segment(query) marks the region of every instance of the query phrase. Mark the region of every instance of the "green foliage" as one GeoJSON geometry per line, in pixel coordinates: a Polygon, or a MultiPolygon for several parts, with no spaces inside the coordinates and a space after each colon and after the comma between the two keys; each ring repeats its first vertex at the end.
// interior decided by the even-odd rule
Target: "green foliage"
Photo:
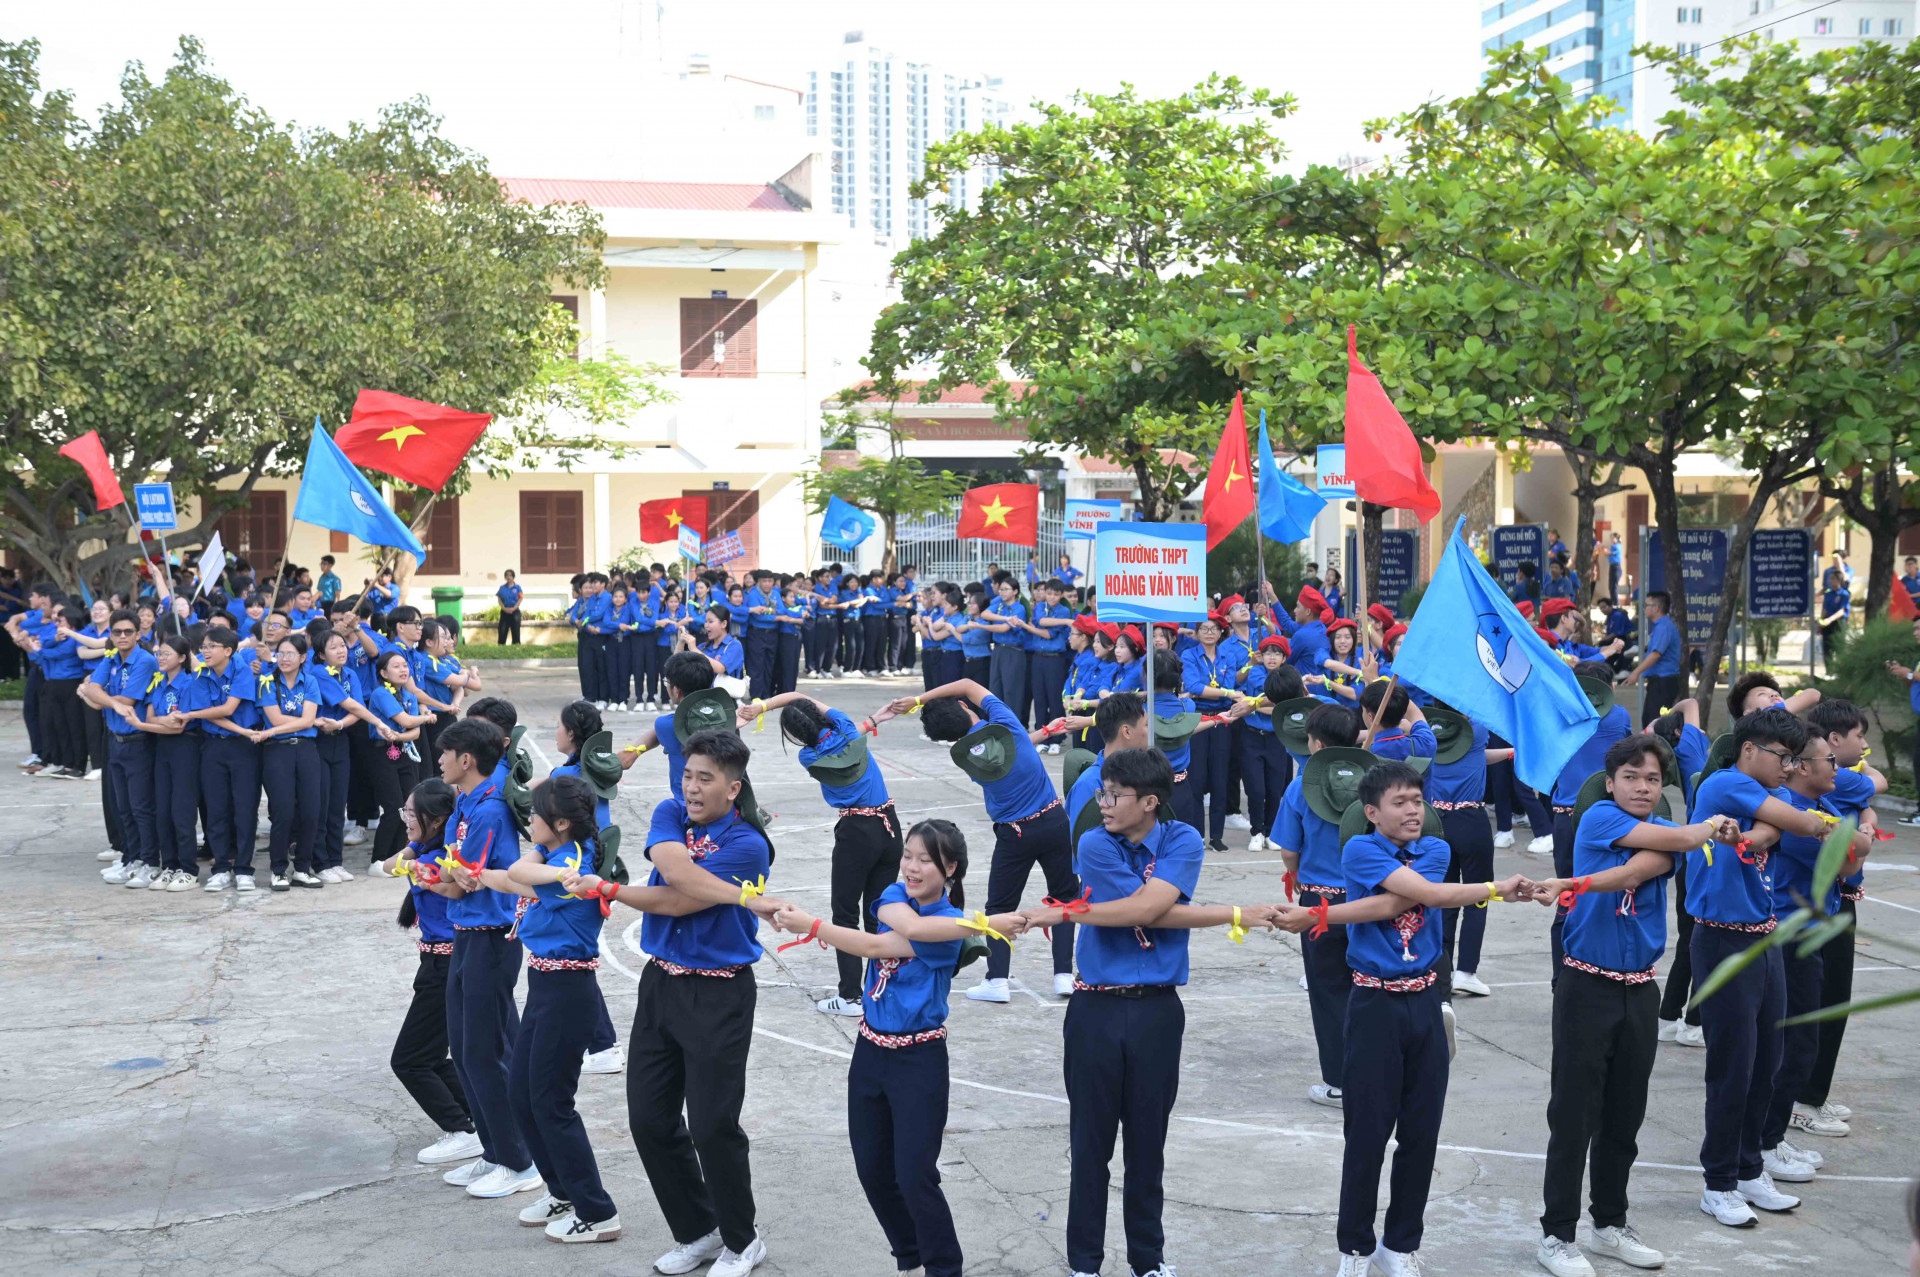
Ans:
{"type": "Polygon", "coordinates": [[[0,701],[24,701],[24,679],[0,680],[0,701]]]}
{"type": "MultiPolygon", "coordinates": [[[[1249,588],[1256,578],[1257,563],[1254,542],[1256,519],[1248,519],[1225,538],[1206,556],[1208,593],[1222,595],[1241,593],[1252,603],[1258,598],[1249,588]]],[[[1268,579],[1281,601],[1296,597],[1305,576],[1305,558],[1291,545],[1262,537],[1262,549],[1268,579]]]]}
{"type": "Polygon", "coordinates": [[[1427,588],[1426,583],[1419,583],[1403,593],[1398,602],[1399,613],[1403,621],[1410,621],[1417,610],[1427,588]]]}
{"type": "MultiPolygon", "coordinates": [[[[524,643],[517,645],[463,642],[457,650],[464,661],[491,661],[554,658],[573,659],[577,652],[577,642],[572,640],[545,645],[524,643]]],[[[467,618],[468,625],[473,623],[473,618],[467,618]]]]}
{"type": "Polygon", "coordinates": [[[1912,669],[1920,659],[1920,644],[1916,644],[1911,622],[1882,618],[1850,633],[1831,665],[1828,679],[1818,681],[1824,695],[1849,700],[1866,712],[1886,748],[1878,766],[1890,776],[1911,757],[1911,750],[1900,746],[1911,742],[1914,719],[1910,709],[1909,684],[1888,670],[1887,663],[1894,660],[1912,669]]]}
{"type": "Polygon", "coordinates": [[[883,409],[874,410],[869,400],[870,387],[858,386],[845,389],[836,398],[837,409],[825,415],[824,435],[844,446],[855,446],[861,434],[879,435],[887,448],[884,455],[862,455],[854,466],[816,467],[802,474],[803,491],[812,511],[823,512],[832,496],[880,516],[884,541],[883,570],[895,569],[898,521],[951,511],[971,480],[946,470],[930,472],[916,459],[906,456],[903,448],[909,435],[895,411],[897,398],[883,409]]]}

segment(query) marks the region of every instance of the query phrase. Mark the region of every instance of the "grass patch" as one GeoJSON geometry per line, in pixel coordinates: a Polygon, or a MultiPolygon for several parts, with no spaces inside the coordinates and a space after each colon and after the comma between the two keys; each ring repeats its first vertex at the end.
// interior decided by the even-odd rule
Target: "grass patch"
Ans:
{"type": "Polygon", "coordinates": [[[569,641],[545,645],[531,644],[507,645],[472,643],[461,643],[457,649],[457,654],[465,661],[490,661],[553,658],[575,659],[578,643],[569,641]]]}
{"type": "Polygon", "coordinates": [[[20,701],[24,699],[24,692],[25,682],[21,679],[0,681],[0,701],[20,701]]]}

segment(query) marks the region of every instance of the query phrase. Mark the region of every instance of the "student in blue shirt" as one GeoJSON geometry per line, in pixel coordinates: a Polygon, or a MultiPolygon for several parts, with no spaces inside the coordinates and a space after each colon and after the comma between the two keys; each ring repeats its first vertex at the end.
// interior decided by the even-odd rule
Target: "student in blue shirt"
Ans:
{"type": "Polygon", "coordinates": [[[359,725],[371,723],[372,716],[362,703],[359,685],[351,667],[350,653],[362,650],[337,631],[310,624],[308,632],[311,654],[308,665],[317,693],[316,741],[315,752],[327,786],[317,852],[314,858],[318,878],[329,883],[351,881],[354,876],[343,864],[347,817],[353,804],[356,758],[362,772],[360,783],[367,786],[372,766],[364,760],[373,745],[364,732],[352,730],[359,725]]]}
{"type": "Polygon", "coordinates": [[[1338,569],[1329,568],[1326,573],[1321,592],[1328,609],[1332,611],[1336,619],[1344,617],[1344,602],[1342,590],[1342,576],[1338,569]]]}
{"type": "Polygon", "coordinates": [[[43,737],[50,752],[46,757],[48,768],[41,775],[82,780],[88,771],[87,707],[78,693],[89,672],[81,659],[78,633],[88,625],[88,614],[77,607],[66,606],[43,613],[48,619],[28,626],[28,632],[35,636],[28,650],[29,659],[40,672],[39,703],[43,737]]]}
{"type": "MultiPolygon", "coordinates": [[[[697,616],[685,602],[684,590],[676,583],[669,583],[663,592],[656,616],[656,659],[662,672],[671,656],[684,647],[691,645],[690,622],[699,623],[704,621],[704,616],[697,616]]],[[[664,691],[664,673],[661,679],[664,691]]]]}
{"type": "Polygon", "coordinates": [[[797,684],[802,646],[802,628],[807,618],[807,606],[800,597],[798,582],[788,577],[780,583],[780,598],[776,608],[776,644],[772,670],[772,691],[777,694],[793,691],[797,684]]]}
{"type": "Polygon", "coordinates": [[[983,591],[970,590],[965,592],[965,616],[958,625],[962,644],[962,666],[964,678],[985,686],[991,684],[992,645],[993,635],[988,627],[991,623],[987,618],[988,599],[983,591]]]}
{"type": "Polygon", "coordinates": [[[1663,591],[1652,591],[1646,596],[1645,607],[1648,629],[1645,649],[1639,665],[1627,674],[1625,682],[1630,687],[1645,679],[1646,685],[1642,705],[1641,724],[1643,728],[1678,700],[1680,667],[1684,646],[1677,627],[1668,614],[1671,604],[1670,595],[1663,591]]]}
{"type": "Polygon", "coordinates": [[[1591,1165],[1592,1251],[1642,1267],[1658,1267],[1665,1258],[1642,1242],[1627,1221],[1627,1189],[1657,1047],[1658,988],[1654,968],[1666,947],[1666,882],[1679,855],[1710,840],[1738,841],[1737,827],[1727,816],[1682,827],[1653,813],[1661,801],[1669,752],[1657,736],[1641,733],[1613,742],[1604,756],[1607,796],[1580,812],[1570,874],[1535,885],[1534,898],[1563,917],[1565,953],[1553,996],[1551,1094],[1547,1111],[1549,1129],[1539,1262],[1550,1271],[1584,1261],[1576,1243],[1583,1175],[1591,1165]]]}
{"type": "MultiPolygon", "coordinates": [[[[1611,703],[1611,670],[1600,662],[1584,662],[1572,667],[1582,689],[1602,713],[1591,734],[1569,758],[1559,774],[1549,796],[1553,811],[1552,852],[1555,877],[1571,877],[1574,836],[1573,814],[1582,784],[1601,767],[1612,743],[1633,734],[1632,718],[1624,706],[1611,703]]],[[[1560,918],[1556,917],[1550,929],[1551,962],[1550,978],[1557,979],[1563,953],[1560,918]]]]}
{"type": "Polygon", "coordinates": [[[562,874],[596,875],[599,831],[594,814],[595,796],[591,786],[578,776],[555,776],[534,787],[529,825],[530,847],[507,869],[482,868],[474,875],[483,886],[525,902],[513,931],[528,955],[528,996],[512,1047],[508,1071],[511,1111],[547,1192],[518,1215],[522,1226],[544,1227],[548,1239],[581,1243],[615,1241],[623,1231],[614,1205],[604,1189],[585,1126],[574,1105],[581,1064],[597,1018],[601,902],[594,893],[576,893],[561,885],[562,874]]]}
{"type": "Polygon", "coordinates": [[[1567,561],[1570,557],[1568,548],[1557,529],[1549,529],[1549,537],[1548,556],[1550,561],[1567,561]]]}
{"type": "Polygon", "coordinates": [[[410,840],[395,861],[377,868],[409,879],[408,901],[402,907],[401,924],[418,926],[418,966],[413,985],[413,998],[391,1052],[390,1068],[418,1105],[443,1132],[443,1137],[417,1154],[419,1163],[433,1165],[470,1159],[480,1154],[480,1141],[449,1050],[447,985],[456,935],[448,916],[449,900],[440,892],[441,870],[457,793],[437,776],[420,782],[402,809],[410,840]]]}
{"type": "Polygon", "coordinates": [[[745,668],[751,693],[758,697],[771,696],[774,691],[774,668],[778,644],[778,616],[780,599],[772,572],[759,570],[754,573],[754,586],[744,594],[748,612],[745,648],[745,668]]]}
{"type": "Polygon", "coordinates": [[[681,781],[684,763],[674,725],[675,713],[680,702],[687,695],[713,686],[718,675],[713,660],[697,652],[677,652],[667,659],[662,675],[662,684],[667,693],[661,703],[662,711],[633,743],[620,748],[619,753],[623,770],[629,770],[642,755],[656,747],[664,753],[666,776],[670,790],[675,798],[681,797],[681,781]]]}
{"type": "Polygon", "coordinates": [[[1624,564],[1625,548],[1618,532],[1612,532],[1606,551],[1606,558],[1608,566],[1608,594],[1615,598],[1620,598],[1624,564]]]}
{"type": "Polygon", "coordinates": [[[480,1198],[495,1198],[540,1188],[543,1182],[512,1109],[509,1058],[520,1020],[513,996],[524,947],[510,930],[515,918],[515,899],[481,880],[481,872],[509,870],[520,858],[520,834],[504,794],[506,735],[485,717],[467,717],[441,733],[439,771],[458,793],[436,893],[448,897],[447,915],[455,934],[447,988],[449,1048],[482,1145],[480,1158],[446,1173],[442,1180],[480,1198]]]}
{"type": "Polygon", "coordinates": [[[378,571],[374,579],[366,584],[363,591],[363,598],[370,606],[373,613],[383,613],[392,609],[399,601],[398,592],[393,584],[393,573],[391,568],[382,567],[378,571]]]}
{"type": "Polygon", "coordinates": [[[518,583],[514,570],[508,569],[503,572],[503,584],[495,591],[500,610],[497,625],[497,643],[503,645],[510,642],[516,645],[521,644],[521,601],[524,595],[523,589],[518,583]]]}
{"type": "Polygon", "coordinates": [[[1843,575],[1839,567],[1828,569],[1825,575],[1818,623],[1820,631],[1821,647],[1829,678],[1834,676],[1834,661],[1844,645],[1850,624],[1852,595],[1850,574],[1843,575]]]}
{"type": "Polygon", "coordinates": [[[315,607],[313,590],[309,587],[301,586],[291,591],[288,601],[287,619],[290,626],[295,629],[304,629],[308,622],[317,617],[325,618],[325,607],[315,607]]]}
{"type": "MultiPolygon", "coordinates": [[[[781,736],[799,747],[799,762],[820,785],[823,801],[837,812],[831,862],[831,914],[837,927],[873,926],[870,920],[881,894],[899,877],[902,849],[900,826],[879,762],[870,755],[863,727],[839,710],[794,691],[765,700],[742,703],[737,714],[741,728],[766,713],[779,709],[781,736]]],[[[844,949],[838,954],[838,991],[815,1005],[821,1013],[858,1018],[862,1013],[860,964],[856,955],[844,949]]]]}
{"type": "Polygon", "coordinates": [[[1554,559],[1549,561],[1547,579],[1541,585],[1542,605],[1554,599],[1576,600],[1577,594],[1577,582],[1562,560],[1554,559]]]}
{"type": "Polygon", "coordinates": [[[321,697],[317,682],[305,666],[309,647],[305,632],[283,636],[271,653],[273,665],[262,665],[256,699],[266,723],[250,735],[261,752],[262,784],[268,798],[271,827],[270,848],[271,890],[284,892],[294,886],[316,889],[325,885],[318,872],[330,778],[318,755],[316,724],[321,697]]]}
{"type": "Polygon", "coordinates": [[[231,886],[242,892],[255,889],[252,868],[259,790],[259,749],[248,735],[263,721],[256,706],[257,676],[237,657],[238,637],[224,625],[209,628],[202,639],[199,708],[185,711],[187,717],[197,721],[205,738],[201,746],[202,786],[207,840],[215,862],[204,889],[217,893],[231,886]]]}
{"type": "Polygon", "coordinates": [[[405,831],[398,813],[422,772],[432,766],[422,758],[417,742],[433,714],[423,711],[414,688],[411,665],[404,650],[394,649],[383,653],[375,662],[376,681],[365,705],[376,720],[368,725],[368,734],[373,743],[371,780],[376,801],[381,811],[372,849],[373,859],[386,860],[402,846],[405,831]]]}
{"type": "MultiPolygon", "coordinates": [[[[121,605],[117,595],[94,598],[88,609],[89,622],[74,634],[81,666],[81,683],[75,694],[82,708],[82,718],[87,748],[87,760],[83,775],[103,780],[108,761],[109,735],[104,715],[87,700],[83,690],[112,649],[108,634],[110,616],[121,605]]],[[[100,803],[104,825],[112,838],[124,840],[123,812],[116,806],[111,786],[103,783],[100,790],[100,803]]]]}
{"type": "Polygon", "coordinates": [[[1059,562],[1053,576],[1060,581],[1069,589],[1075,588],[1077,583],[1083,578],[1084,573],[1072,565],[1071,556],[1063,552],[1059,557],[1059,562]]]}
{"type": "MultiPolygon", "coordinates": [[[[848,1077],[848,1131],[858,1175],[900,1271],[923,1269],[927,1277],[960,1277],[964,1260],[937,1169],[948,1109],[949,1083],[946,1041],[949,991],[968,930],[962,927],[967,850],[964,837],[952,822],[938,819],[918,822],[907,835],[899,880],[886,887],[861,918],[867,929],[823,921],[790,904],[773,917],[780,929],[830,945],[838,958],[867,959],[863,992],[867,1010],[855,1042],[848,1077]]],[[[1018,934],[1026,921],[1017,913],[986,919],[986,924],[1004,935],[1018,934]]]]}
{"type": "Polygon", "coordinates": [[[141,699],[143,730],[154,737],[153,795],[155,845],[159,854],[159,873],[149,884],[149,890],[186,891],[198,886],[196,826],[200,801],[201,733],[185,712],[202,706],[199,699],[201,683],[192,670],[192,648],[184,635],[161,635],[156,639],[153,656],[157,666],[141,699]]]}
{"type": "MultiPolygon", "coordinates": [[[[1071,828],[1052,779],[1022,723],[1002,699],[972,680],[962,679],[914,697],[899,698],[873,716],[875,725],[919,708],[925,734],[934,741],[954,743],[949,755],[984,792],[987,813],[994,826],[995,848],[989,875],[986,906],[988,913],[1008,912],[1018,905],[1035,864],[1041,868],[1049,894],[1063,900],[1080,894],[1073,870],[1071,828]]],[[[990,941],[986,977],[966,995],[977,1001],[1007,1003],[1011,998],[1007,983],[1011,952],[1006,944],[990,941]]],[[[1072,927],[1055,928],[1051,943],[1056,996],[1071,992],[1073,961],[1072,927]]]]}
{"type": "Polygon", "coordinates": [[[593,876],[562,875],[562,885],[575,894],[607,896],[644,911],[640,946],[652,959],[641,972],[628,1072],[629,1122],[646,1175],[677,1246],[655,1263],[662,1272],[686,1272],[713,1258],[714,1271],[744,1275],[767,1254],[755,1225],[748,1139],[740,1124],[756,997],[753,965],[762,954],[755,914],[769,917],[787,903],[762,891],[773,858],[768,842],[735,808],[751,752],[731,729],[697,732],[686,744],[681,798],[657,804],[646,841],[653,867],[645,886],[615,886],[593,876]]]}
{"type": "Polygon", "coordinates": [[[1451,1063],[1436,980],[1441,938],[1428,914],[1436,909],[1531,899],[1531,884],[1517,875],[1502,882],[1447,884],[1448,848],[1441,839],[1421,834],[1426,811],[1422,777],[1402,762],[1380,762],[1366,771],[1358,797],[1373,831],[1350,839],[1340,853],[1347,903],[1313,908],[1281,906],[1278,925],[1297,932],[1335,923],[1346,926],[1354,988],[1348,1002],[1344,1061],[1346,1135],[1337,1234],[1342,1257],[1373,1256],[1375,1267],[1392,1274],[1414,1268],[1407,1258],[1419,1250],[1451,1063]],[[1397,1140],[1388,1206],[1376,1253],[1375,1217],[1381,1169],[1389,1137],[1397,1140]]]}
{"type": "Polygon", "coordinates": [[[635,587],[629,590],[628,600],[619,620],[628,631],[633,671],[633,699],[628,702],[627,709],[634,712],[652,711],[659,697],[659,668],[666,658],[658,644],[658,607],[651,593],[646,589],[635,587]]]}
{"type": "Polygon", "coordinates": [[[989,634],[992,645],[990,689],[1023,724],[1027,721],[1032,698],[1028,679],[1029,658],[1025,643],[1028,606],[1021,600],[1017,581],[1008,573],[996,584],[996,596],[983,610],[981,620],[989,634]]]}
{"type": "Polygon", "coordinates": [[[160,847],[155,829],[153,783],[154,759],[153,736],[142,729],[145,697],[159,674],[155,658],[138,646],[138,616],[129,609],[109,613],[108,636],[114,651],[99,661],[81,692],[87,705],[102,716],[109,743],[104,779],[126,848],[116,874],[114,866],[103,872],[104,881],[147,889],[162,871],[160,847]]]}
{"type": "Polygon", "coordinates": [[[870,677],[892,672],[888,664],[888,615],[892,600],[892,589],[885,583],[884,572],[875,568],[861,584],[859,614],[859,668],[870,677]]]}
{"type": "Polygon", "coordinates": [[[1277,633],[1263,638],[1241,685],[1241,691],[1257,706],[1234,729],[1239,755],[1239,773],[1246,786],[1248,815],[1252,830],[1248,851],[1278,850],[1278,844],[1270,840],[1277,829],[1282,802],[1293,777],[1293,759],[1277,736],[1271,713],[1273,705],[1304,696],[1304,686],[1298,671],[1286,664],[1288,641],[1277,633]]]}
{"type": "Polygon", "coordinates": [[[631,596],[624,582],[616,579],[610,585],[608,593],[608,633],[606,639],[606,679],[609,709],[622,711],[634,700],[637,663],[634,653],[639,644],[631,617],[631,596]]]}
{"type": "Polygon", "coordinates": [[[704,617],[704,638],[696,650],[713,663],[716,674],[732,678],[751,677],[750,653],[743,651],[741,643],[729,634],[729,618],[724,605],[712,605],[704,617]]]}
{"type": "MultiPolygon", "coordinates": [[[[1197,644],[1182,656],[1182,690],[1194,700],[1194,707],[1203,715],[1221,715],[1246,696],[1238,686],[1240,667],[1232,651],[1221,651],[1226,629],[1222,620],[1210,615],[1196,625],[1197,644]]],[[[1230,731],[1194,736],[1188,782],[1193,814],[1197,816],[1205,803],[1207,846],[1217,852],[1227,851],[1224,837],[1232,741],[1230,731]]]]}
{"type": "MultiPolygon", "coordinates": [[[[1691,953],[1693,919],[1683,906],[1677,908],[1672,958],[1659,1009],[1659,1041],[1678,1041],[1694,1047],[1704,1046],[1697,1006],[1691,1005],[1692,980],[1691,953]]],[[[1695,785],[1694,777],[1704,769],[1712,743],[1699,726],[1699,706],[1695,698],[1684,698],[1646,728],[1668,745],[1680,776],[1680,786],[1687,811],[1692,809],[1695,785]]],[[[1683,857],[1676,862],[1672,894],[1677,903],[1686,899],[1686,863],[1683,857]]]]}
{"type": "Polygon", "coordinates": [[[342,579],[334,572],[335,560],[332,555],[325,555],[320,560],[321,574],[317,582],[318,598],[322,605],[330,604],[340,597],[343,586],[342,579]]]}
{"type": "Polygon", "coordinates": [[[1086,903],[1072,912],[1052,904],[1025,911],[1027,926],[1062,928],[1070,917],[1076,920],[1078,979],[1074,981],[1064,1029],[1064,1070],[1069,1101],[1071,1165],[1067,1229],[1068,1266],[1076,1273],[1098,1273],[1104,1257],[1110,1162],[1116,1137],[1125,1129],[1124,1223],[1129,1268],[1139,1275],[1162,1271],[1165,1241],[1160,1214],[1165,1139],[1179,1081],[1184,1012],[1177,989],[1188,981],[1190,929],[1226,925],[1238,941],[1250,925],[1269,926],[1274,910],[1264,906],[1191,906],[1206,850],[1197,831],[1172,817],[1172,767],[1158,750],[1132,748],[1107,755],[1097,801],[1103,824],[1080,837],[1074,867],[1087,888],[1086,903]]]}
{"type": "MultiPolygon", "coordinates": [[[[1743,952],[1776,927],[1770,867],[1772,848],[1783,833],[1823,838],[1828,823],[1788,802],[1783,785],[1797,767],[1808,736],[1805,724],[1778,706],[1746,716],[1733,726],[1734,763],[1702,779],[1696,791],[1692,816],[1695,821],[1730,815],[1739,825],[1745,842],[1737,846],[1715,844],[1688,853],[1686,907],[1695,919],[1692,961],[1695,972],[1712,972],[1727,958],[1743,952]]],[[[1742,971],[1699,1007],[1706,1046],[1705,1134],[1700,1153],[1706,1183],[1700,1209],[1732,1228],[1752,1226],[1754,1206],[1775,1212],[1793,1209],[1799,1201],[1775,1188],[1761,1155],[1761,1128],[1780,1059],[1785,998],[1783,953],[1774,947],[1742,971]]]]}
{"type": "MultiPolygon", "coordinates": [[[[1034,704],[1034,721],[1038,726],[1050,723],[1064,716],[1063,692],[1067,668],[1067,637],[1073,623],[1073,610],[1060,601],[1065,588],[1061,582],[1050,578],[1041,582],[1036,589],[1026,645],[1028,653],[1028,679],[1034,704]]],[[[1047,753],[1060,753],[1060,744],[1056,739],[1044,746],[1047,753]]]]}

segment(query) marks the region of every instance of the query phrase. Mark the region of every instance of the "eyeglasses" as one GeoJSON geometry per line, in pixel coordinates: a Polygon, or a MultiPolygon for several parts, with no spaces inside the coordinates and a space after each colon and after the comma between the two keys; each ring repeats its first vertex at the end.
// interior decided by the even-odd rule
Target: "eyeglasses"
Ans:
{"type": "Polygon", "coordinates": [[[1795,770],[1803,765],[1803,761],[1799,756],[1790,754],[1784,751],[1769,747],[1755,745],[1760,751],[1774,756],[1779,760],[1783,768],[1788,771],[1795,770]]]}
{"type": "Polygon", "coordinates": [[[114,628],[110,631],[111,635],[118,637],[125,636],[135,636],[139,631],[135,628],[121,626],[114,628]]]}
{"type": "Polygon", "coordinates": [[[1138,794],[1134,792],[1110,790],[1104,788],[1095,792],[1094,798],[1097,804],[1102,807],[1113,807],[1124,798],[1137,798],[1138,794]]]}

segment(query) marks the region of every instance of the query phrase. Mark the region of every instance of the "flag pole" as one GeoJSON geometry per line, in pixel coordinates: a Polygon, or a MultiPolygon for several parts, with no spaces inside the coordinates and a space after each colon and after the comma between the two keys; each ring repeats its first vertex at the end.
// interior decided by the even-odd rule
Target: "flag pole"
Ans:
{"type": "MultiPolygon", "coordinates": [[[[1267,575],[1264,563],[1264,530],[1261,524],[1260,493],[1258,480],[1251,476],[1249,481],[1253,484],[1255,499],[1254,519],[1255,527],[1253,536],[1256,550],[1257,577],[1254,594],[1256,604],[1264,603],[1267,575]]],[[[1262,437],[1265,438],[1266,410],[1263,406],[1261,410],[1262,437]]],[[[1261,468],[1257,465],[1250,465],[1250,470],[1256,472],[1261,468]]]]}

